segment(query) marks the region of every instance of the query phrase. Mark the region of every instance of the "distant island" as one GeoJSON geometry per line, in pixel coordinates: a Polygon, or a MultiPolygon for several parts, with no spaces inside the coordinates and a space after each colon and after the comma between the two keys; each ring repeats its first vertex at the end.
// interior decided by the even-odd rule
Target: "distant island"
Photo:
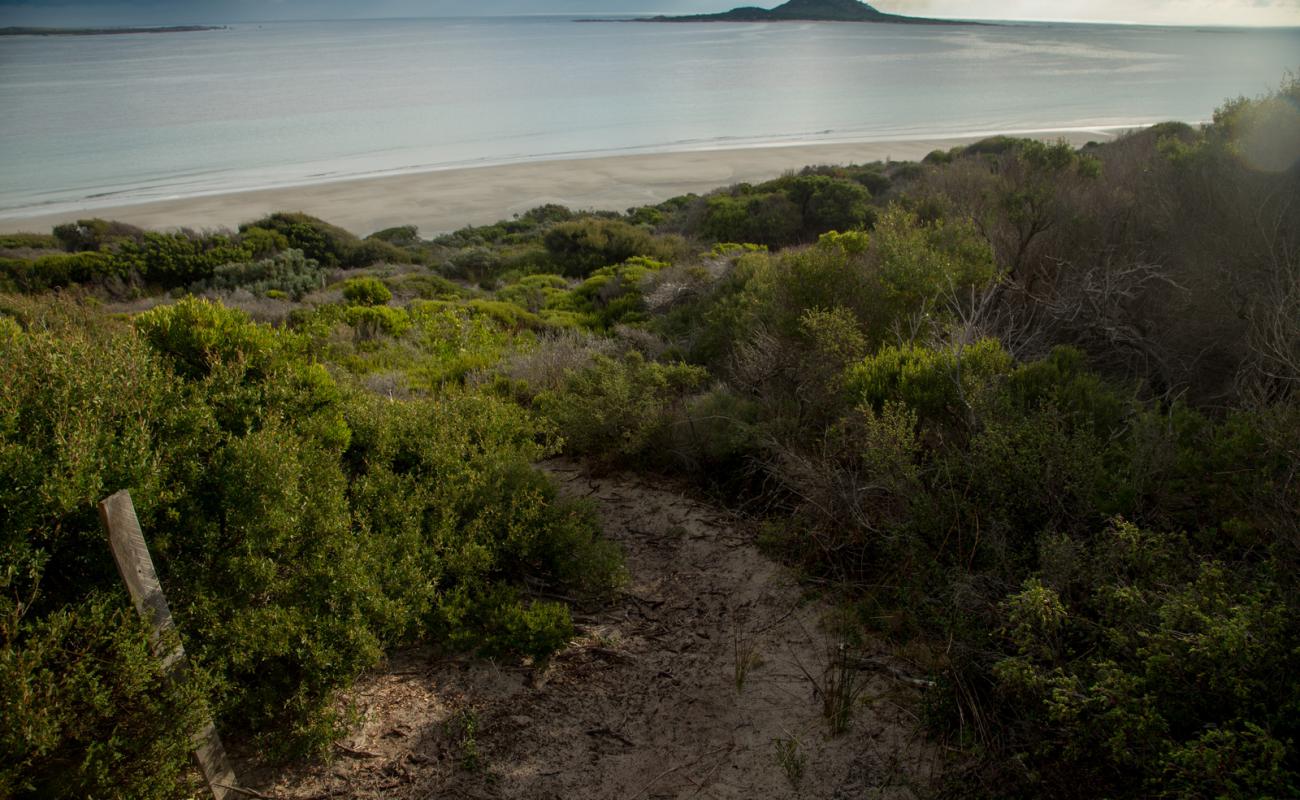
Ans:
{"type": "Polygon", "coordinates": [[[157,27],[76,28],[12,27],[0,28],[0,36],[32,35],[37,36],[82,36],[151,33],[177,33],[225,30],[227,26],[212,26],[189,25],[185,26],[157,27]]]}
{"type": "Polygon", "coordinates": [[[675,16],[658,16],[634,20],[641,22],[756,22],[823,21],[945,25],[964,24],[979,24],[884,13],[859,0],[791,0],[773,9],[750,6],[739,7],[722,13],[675,16]]]}

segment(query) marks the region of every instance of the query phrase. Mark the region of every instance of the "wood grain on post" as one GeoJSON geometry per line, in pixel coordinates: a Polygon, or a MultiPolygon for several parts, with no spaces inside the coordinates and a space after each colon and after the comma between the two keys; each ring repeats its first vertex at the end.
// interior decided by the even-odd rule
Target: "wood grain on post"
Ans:
{"type": "MultiPolygon", "coordinates": [[[[108,533],[110,546],[116,563],[138,613],[149,626],[151,647],[155,656],[162,662],[164,673],[170,680],[183,679],[185,652],[143,536],[129,492],[122,490],[98,504],[101,519],[108,533]]],[[[210,719],[205,719],[193,736],[194,756],[215,799],[226,800],[240,795],[237,778],[227,758],[214,725],[210,719]]]]}

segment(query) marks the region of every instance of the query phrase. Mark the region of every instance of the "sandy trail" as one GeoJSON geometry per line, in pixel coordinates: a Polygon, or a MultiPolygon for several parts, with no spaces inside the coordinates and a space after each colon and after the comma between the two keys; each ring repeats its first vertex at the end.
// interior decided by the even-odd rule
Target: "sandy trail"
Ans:
{"type": "Polygon", "coordinates": [[[837,642],[821,628],[829,607],[804,596],[789,571],[759,554],[739,521],[684,496],[677,488],[628,475],[593,477],[571,462],[547,465],[568,493],[596,500],[608,534],[625,548],[630,579],[618,603],[588,615],[576,614],[581,635],[543,671],[468,660],[438,660],[428,653],[410,652],[394,658],[386,669],[359,682],[349,696],[361,718],[331,762],[284,771],[241,772],[248,785],[276,798],[523,798],[542,800],[578,798],[910,798],[927,785],[939,763],[937,751],[916,729],[914,690],[892,670],[884,653],[869,654],[875,670],[850,669],[860,690],[847,732],[831,738],[818,687],[825,685],[837,642]]]}

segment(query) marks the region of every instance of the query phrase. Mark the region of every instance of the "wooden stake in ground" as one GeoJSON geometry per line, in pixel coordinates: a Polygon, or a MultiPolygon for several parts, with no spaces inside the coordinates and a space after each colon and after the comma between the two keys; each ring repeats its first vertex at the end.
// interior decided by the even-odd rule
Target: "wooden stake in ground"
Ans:
{"type": "MultiPolygon", "coordinates": [[[[98,504],[101,519],[108,533],[112,553],[138,613],[150,627],[152,652],[159,658],[169,679],[182,679],[185,653],[141,530],[129,492],[124,490],[116,493],[98,504]]],[[[238,790],[238,781],[229,763],[214,725],[210,719],[205,719],[193,737],[194,755],[216,800],[223,800],[244,794],[238,790]]]]}

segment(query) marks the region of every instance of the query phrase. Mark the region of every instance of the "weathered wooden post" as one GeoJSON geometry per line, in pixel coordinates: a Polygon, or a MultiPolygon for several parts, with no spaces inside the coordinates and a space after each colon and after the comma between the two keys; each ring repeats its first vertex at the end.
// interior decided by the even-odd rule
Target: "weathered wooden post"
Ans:
{"type": "MultiPolygon", "coordinates": [[[[98,504],[101,519],[108,533],[110,546],[116,563],[138,613],[150,627],[152,652],[159,658],[169,680],[184,679],[185,652],[143,536],[129,492],[122,490],[98,504]]],[[[213,722],[208,717],[193,735],[194,756],[215,799],[224,800],[243,794],[225,753],[213,722]]]]}

